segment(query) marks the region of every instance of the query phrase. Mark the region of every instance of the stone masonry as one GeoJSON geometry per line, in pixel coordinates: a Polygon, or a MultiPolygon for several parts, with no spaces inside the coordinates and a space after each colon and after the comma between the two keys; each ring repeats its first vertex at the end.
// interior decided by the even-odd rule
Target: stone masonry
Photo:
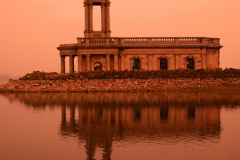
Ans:
{"type": "Polygon", "coordinates": [[[64,74],[39,72],[39,71],[28,74],[18,80],[9,80],[9,83],[4,85],[0,86],[0,92],[105,92],[140,91],[152,91],[175,90],[203,89],[211,89],[217,87],[227,87],[232,86],[236,88],[240,87],[240,70],[232,69],[226,69],[222,71],[220,70],[213,70],[209,71],[205,70],[187,71],[189,70],[163,71],[156,71],[148,72],[144,71],[140,72],[129,71],[123,72],[91,72],[71,74],[64,74]]]}
{"type": "Polygon", "coordinates": [[[69,73],[94,71],[98,70],[107,71],[143,70],[148,71],[166,70],[189,69],[195,70],[202,69],[215,69],[220,67],[220,51],[221,47],[219,38],[195,37],[111,37],[110,22],[110,0],[84,0],[85,16],[85,29],[83,38],[77,38],[77,43],[73,44],[62,44],[57,48],[60,52],[61,61],[61,74],[66,73],[65,68],[65,61],[67,56],[69,60],[69,73]],[[95,6],[101,6],[101,31],[93,31],[93,11],[95,6]],[[77,57],[77,70],[74,66],[75,61],[73,59],[77,57]]]}

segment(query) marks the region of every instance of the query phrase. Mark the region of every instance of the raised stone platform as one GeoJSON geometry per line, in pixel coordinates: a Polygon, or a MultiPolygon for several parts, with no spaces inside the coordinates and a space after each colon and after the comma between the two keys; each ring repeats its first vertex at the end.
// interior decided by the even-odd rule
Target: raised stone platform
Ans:
{"type": "Polygon", "coordinates": [[[236,88],[240,88],[240,70],[234,69],[226,69],[222,71],[220,70],[200,70],[192,71],[187,70],[165,71],[156,71],[148,72],[144,71],[140,72],[129,71],[121,72],[91,72],[71,74],[59,74],[54,72],[50,73],[40,72],[33,72],[32,74],[28,74],[18,80],[9,80],[9,83],[4,85],[0,86],[0,92],[104,92],[145,91],[153,91],[176,90],[203,89],[211,89],[215,87],[227,87],[232,86],[236,88]]]}

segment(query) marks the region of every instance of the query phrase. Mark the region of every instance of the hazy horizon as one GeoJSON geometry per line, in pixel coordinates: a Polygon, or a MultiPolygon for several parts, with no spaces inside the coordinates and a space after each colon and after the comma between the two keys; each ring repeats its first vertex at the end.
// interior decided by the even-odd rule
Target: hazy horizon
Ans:
{"type": "MultiPolygon", "coordinates": [[[[238,40],[240,36],[240,21],[237,20],[240,14],[240,0],[234,0],[229,1],[225,0],[183,0],[179,1],[175,0],[164,1],[154,0],[150,2],[146,0],[138,0],[137,2],[132,0],[111,0],[110,14],[111,34],[112,37],[207,37],[220,38],[220,43],[223,47],[220,51],[220,68],[240,68],[239,60],[240,56],[238,49],[238,40]]],[[[1,11],[0,20],[0,29],[1,35],[0,40],[1,46],[0,71],[0,75],[8,74],[15,77],[23,76],[34,71],[56,72],[60,73],[60,57],[57,48],[60,44],[76,43],[76,37],[83,37],[84,25],[84,13],[83,0],[72,0],[71,2],[63,0],[58,0],[46,1],[48,0],[36,1],[26,0],[13,3],[12,1],[2,0],[0,7],[1,11]]],[[[94,27],[98,28],[100,24],[99,8],[94,8],[94,27]]],[[[66,71],[68,71],[68,58],[66,61],[66,71]]]]}

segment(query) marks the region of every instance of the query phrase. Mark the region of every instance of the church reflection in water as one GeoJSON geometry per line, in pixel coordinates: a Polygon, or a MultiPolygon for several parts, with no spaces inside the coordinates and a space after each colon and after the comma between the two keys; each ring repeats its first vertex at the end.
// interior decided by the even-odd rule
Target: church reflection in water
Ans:
{"type": "Polygon", "coordinates": [[[161,93],[72,93],[66,94],[62,93],[48,94],[11,94],[5,95],[12,101],[17,100],[26,104],[26,106],[37,108],[43,108],[47,106],[52,107],[61,107],[61,117],[60,136],[69,137],[77,137],[79,141],[85,143],[85,148],[88,160],[94,159],[97,147],[103,149],[102,159],[111,159],[113,143],[136,142],[142,143],[146,142],[161,143],[166,143],[168,144],[182,142],[180,143],[199,142],[218,142],[221,134],[221,126],[220,111],[223,106],[228,107],[235,107],[239,106],[239,101],[240,93],[234,93],[206,92],[176,93],[159,92],[161,93]]]}
{"type": "Polygon", "coordinates": [[[146,106],[112,106],[104,107],[95,105],[90,106],[76,105],[69,106],[70,112],[70,117],[68,122],[66,119],[66,106],[62,105],[62,113],[61,134],[66,135],[77,134],[80,139],[85,140],[85,146],[88,159],[93,159],[96,148],[99,147],[103,148],[103,159],[110,159],[112,151],[112,145],[113,141],[158,141],[159,143],[162,141],[169,141],[174,140],[175,142],[179,140],[187,141],[196,140],[208,140],[212,141],[217,140],[220,136],[220,107],[200,107],[188,106],[184,107],[168,106],[154,106],[150,107],[146,106]],[[78,120],[75,119],[75,114],[78,114],[78,120]],[[78,113],[75,112],[77,106],[78,113]]]}

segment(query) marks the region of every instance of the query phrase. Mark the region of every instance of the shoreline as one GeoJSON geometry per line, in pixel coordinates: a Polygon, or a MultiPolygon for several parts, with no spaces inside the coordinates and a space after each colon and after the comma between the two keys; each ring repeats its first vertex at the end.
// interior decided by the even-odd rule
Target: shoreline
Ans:
{"type": "Polygon", "coordinates": [[[177,91],[200,90],[221,90],[240,91],[240,77],[232,77],[227,79],[213,78],[206,78],[202,79],[198,78],[194,79],[188,78],[166,79],[162,78],[144,79],[146,80],[138,79],[101,79],[67,80],[10,80],[9,83],[0,86],[0,92],[21,92],[25,93],[36,92],[93,92],[148,92],[171,91],[177,91]]]}
{"type": "Polygon", "coordinates": [[[234,69],[229,69],[224,71],[218,70],[196,70],[192,71],[186,70],[178,71],[180,70],[172,71],[139,71],[107,72],[89,72],[70,74],[59,74],[55,72],[48,73],[36,71],[30,74],[25,75],[17,80],[10,79],[7,84],[0,85],[0,92],[20,92],[24,93],[37,92],[43,93],[41,92],[154,92],[165,91],[210,90],[223,90],[240,91],[240,70],[234,69]]]}

